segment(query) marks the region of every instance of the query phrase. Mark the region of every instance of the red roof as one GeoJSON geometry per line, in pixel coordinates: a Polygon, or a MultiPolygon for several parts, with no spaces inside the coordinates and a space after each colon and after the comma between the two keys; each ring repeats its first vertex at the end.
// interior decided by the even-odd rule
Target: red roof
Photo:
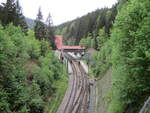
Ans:
{"type": "Polygon", "coordinates": [[[62,42],[62,36],[58,35],[55,36],[56,40],[55,38],[55,42],[57,49],[61,50],[60,49],[62,50],[67,49],[71,49],[76,50],[77,48],[77,50],[81,49],[85,49],[85,47],[83,46],[64,46],[62,42]]]}
{"type": "Polygon", "coordinates": [[[83,46],[64,46],[61,48],[66,49],[85,49],[85,47],[83,46]]]}
{"type": "Polygon", "coordinates": [[[62,36],[58,35],[56,35],[55,38],[55,44],[57,48],[57,49],[61,49],[63,45],[62,40],[62,36]]]}

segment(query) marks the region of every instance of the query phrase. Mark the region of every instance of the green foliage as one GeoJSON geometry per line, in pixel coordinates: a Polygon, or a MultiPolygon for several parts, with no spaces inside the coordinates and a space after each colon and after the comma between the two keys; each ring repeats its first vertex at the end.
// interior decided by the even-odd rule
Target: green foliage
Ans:
{"type": "Polygon", "coordinates": [[[41,10],[41,8],[39,8],[39,9],[35,23],[34,30],[36,39],[41,40],[46,38],[46,27],[44,23],[42,22],[43,20],[43,16],[41,10]]]}
{"type": "Polygon", "coordinates": [[[6,3],[2,3],[2,5],[0,5],[0,13],[1,17],[0,15],[0,20],[3,26],[5,26],[11,23],[12,23],[16,26],[20,26],[25,34],[26,33],[27,33],[28,28],[26,23],[24,15],[22,14],[22,10],[18,0],[6,0],[6,3]]]}
{"type": "Polygon", "coordinates": [[[62,65],[54,55],[52,51],[48,42],[44,40],[40,41],[35,39],[33,31],[29,31],[27,36],[25,35],[19,27],[14,27],[12,24],[7,27],[4,29],[1,25],[0,28],[0,111],[3,113],[42,113],[44,112],[44,108],[48,100],[48,97],[56,93],[58,88],[54,86],[55,81],[59,81],[62,75],[63,71],[62,65]]]}
{"type": "Polygon", "coordinates": [[[40,43],[39,41],[35,39],[33,34],[30,30],[29,33],[28,37],[27,37],[29,41],[28,41],[27,45],[28,43],[28,50],[27,50],[29,55],[31,59],[37,59],[40,55],[42,51],[43,54],[43,50],[41,50],[40,43]],[[41,52],[40,53],[40,51],[41,51],[41,52]]]}
{"type": "Polygon", "coordinates": [[[43,56],[47,55],[50,51],[49,48],[50,50],[50,46],[48,42],[49,41],[44,40],[41,40],[40,44],[41,42],[41,55],[43,56]]]}
{"type": "Polygon", "coordinates": [[[59,105],[60,105],[65,94],[66,90],[68,86],[68,81],[67,83],[68,79],[68,76],[67,78],[66,73],[67,73],[65,67],[63,67],[63,72],[64,72],[59,81],[57,81],[54,83],[57,89],[57,92],[50,97],[49,100],[50,100],[46,107],[44,112],[47,113],[56,113],[59,107],[59,105]]]}
{"type": "Polygon", "coordinates": [[[150,48],[150,20],[150,10],[149,6],[150,2],[149,0],[130,0],[132,1],[128,2],[128,6],[124,7],[120,12],[116,19],[113,32],[111,37],[113,42],[112,60],[113,68],[113,85],[114,83],[113,90],[113,96],[111,104],[108,113],[119,113],[123,111],[127,105],[132,105],[133,111],[137,112],[140,106],[139,105],[140,101],[145,99],[146,95],[150,94],[150,76],[149,78],[150,68],[149,70],[150,59],[149,55],[150,51],[149,46],[150,48]],[[114,109],[114,105],[119,106],[121,107],[115,107],[114,109]]]}
{"type": "Polygon", "coordinates": [[[95,63],[91,66],[93,67],[92,70],[95,76],[98,77],[103,77],[98,75],[103,75],[111,65],[111,57],[112,47],[111,49],[112,45],[112,44],[110,40],[109,40],[107,41],[106,41],[100,49],[100,51],[99,51],[94,55],[93,56],[94,61],[95,63]]]}
{"type": "Polygon", "coordinates": [[[119,3],[118,8],[118,10],[121,10],[122,6],[123,8],[124,6],[127,2],[129,0],[118,0],[118,5],[119,3]]]}
{"type": "Polygon", "coordinates": [[[115,19],[117,13],[117,9],[116,6],[111,7],[113,8],[105,8],[99,9],[93,12],[89,13],[86,15],[80,18],[78,18],[72,21],[68,22],[67,22],[56,27],[56,31],[61,34],[64,35],[64,41],[66,44],[73,45],[73,44],[77,45],[79,44],[81,39],[84,39],[84,37],[88,37],[89,33],[90,33],[92,37],[97,37],[99,33],[99,29],[106,28],[104,29],[105,33],[110,34],[110,29],[112,28],[112,24],[115,19]]]}
{"type": "MultiPolygon", "coordinates": [[[[4,113],[7,112],[13,111],[13,110],[17,112],[22,111],[22,108],[26,106],[25,105],[28,99],[27,87],[25,83],[26,78],[25,77],[25,72],[23,69],[23,64],[27,59],[27,54],[25,53],[26,49],[24,47],[24,43],[22,39],[22,38],[19,37],[23,34],[19,28],[15,28],[11,25],[5,30],[3,30],[2,26],[0,29],[0,49],[1,47],[0,54],[0,76],[1,80],[0,83],[0,87],[4,90],[0,90],[5,92],[1,92],[1,94],[6,94],[6,96],[5,97],[1,97],[0,100],[2,99],[3,101],[1,101],[2,103],[5,98],[5,106],[0,106],[0,109],[4,109],[3,110],[4,113]],[[4,107],[6,108],[3,108],[4,107]]],[[[0,104],[3,105],[3,103],[0,104]]]]}
{"type": "Polygon", "coordinates": [[[50,13],[49,14],[46,21],[46,28],[47,32],[46,33],[46,37],[49,41],[52,48],[52,49],[56,49],[55,43],[55,39],[54,30],[52,26],[53,22],[52,24],[52,19],[50,13]]]}
{"type": "Polygon", "coordinates": [[[39,8],[39,9],[35,23],[34,30],[36,39],[40,40],[44,40],[44,39],[49,41],[50,45],[51,45],[52,49],[56,49],[55,44],[55,39],[54,30],[52,26],[51,14],[50,16],[50,13],[46,21],[46,25],[43,21],[43,18],[41,10],[41,8],[39,8]]]}
{"type": "Polygon", "coordinates": [[[86,38],[81,39],[80,44],[78,45],[84,46],[88,48],[94,48],[95,44],[95,40],[90,36],[89,36],[86,38]]]}
{"type": "Polygon", "coordinates": [[[99,30],[99,35],[96,40],[97,42],[97,48],[95,49],[101,50],[101,49],[104,45],[105,43],[108,39],[108,35],[109,34],[105,33],[105,29],[104,28],[99,30]]]}
{"type": "Polygon", "coordinates": [[[100,29],[99,32],[99,36],[95,37],[97,38],[90,36],[86,38],[82,39],[81,38],[80,45],[84,46],[88,48],[93,48],[99,50],[96,52],[97,53],[93,55],[93,61],[91,61],[95,63],[91,63],[92,70],[95,76],[98,77],[103,77],[98,75],[103,75],[103,73],[107,71],[107,69],[111,66],[111,62],[110,58],[111,60],[112,44],[110,40],[109,41],[109,37],[108,35],[105,31],[105,29],[100,29]]]}
{"type": "MultiPolygon", "coordinates": [[[[96,37],[97,50],[99,50],[94,56],[94,64],[91,66],[93,71],[96,76],[101,78],[104,73],[111,65],[113,70],[113,74],[112,78],[113,80],[113,84],[111,100],[107,113],[121,113],[125,112],[131,108],[134,113],[139,111],[141,105],[147,96],[149,96],[150,90],[150,78],[149,76],[150,70],[149,66],[150,62],[150,28],[150,10],[149,6],[150,2],[149,0],[133,0],[126,2],[126,0],[121,0],[118,7],[119,8],[119,13],[116,19],[112,33],[111,37],[109,39],[109,34],[105,33],[105,28],[99,30],[99,36],[96,37]]],[[[88,38],[81,41],[81,43],[86,45],[88,38]]],[[[107,12],[108,17],[112,13],[107,12]]]]}

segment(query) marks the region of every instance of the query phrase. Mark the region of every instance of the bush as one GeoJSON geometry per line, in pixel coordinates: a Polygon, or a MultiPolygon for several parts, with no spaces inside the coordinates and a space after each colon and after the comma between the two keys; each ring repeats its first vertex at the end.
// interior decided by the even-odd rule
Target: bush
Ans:
{"type": "Polygon", "coordinates": [[[111,55],[112,47],[111,49],[112,44],[111,46],[111,42],[109,39],[108,41],[104,43],[100,50],[100,51],[97,52],[93,57],[95,63],[93,63],[95,64],[91,66],[93,67],[92,70],[95,76],[96,75],[98,77],[103,77],[99,75],[103,75],[109,68],[109,66],[110,68],[112,64],[111,63],[111,55]]]}
{"type": "Polygon", "coordinates": [[[145,98],[149,95],[150,91],[150,76],[149,78],[150,68],[149,70],[150,59],[149,55],[150,51],[149,46],[150,48],[150,20],[150,8],[148,4],[150,4],[150,0],[131,0],[128,4],[128,6],[125,5],[119,13],[116,19],[113,32],[111,37],[113,42],[112,60],[113,68],[113,86],[114,84],[113,91],[114,95],[112,99],[112,102],[108,111],[108,113],[121,113],[127,106],[132,106],[133,110],[133,112],[137,112],[138,111],[140,106],[139,104],[144,101],[145,98]],[[121,107],[116,108],[112,110],[114,104],[121,107]]]}
{"type": "Polygon", "coordinates": [[[18,27],[14,27],[12,24],[7,27],[4,29],[0,24],[0,111],[4,113],[43,113],[45,105],[46,105],[47,99],[49,96],[55,93],[55,89],[54,84],[55,81],[59,81],[61,77],[61,73],[63,73],[62,65],[54,55],[53,51],[52,51],[48,42],[44,40],[40,41],[36,40],[32,31],[29,31],[27,36],[22,33],[21,29],[18,27]]]}

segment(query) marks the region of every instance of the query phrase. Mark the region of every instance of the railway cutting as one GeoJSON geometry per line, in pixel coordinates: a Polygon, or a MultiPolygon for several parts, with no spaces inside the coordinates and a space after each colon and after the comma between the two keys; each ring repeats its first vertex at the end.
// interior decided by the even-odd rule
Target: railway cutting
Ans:
{"type": "MultiPolygon", "coordinates": [[[[61,58],[62,56],[64,57],[63,60],[65,60],[66,59],[69,64],[70,67],[68,68],[72,71],[69,71],[69,81],[68,88],[65,95],[63,100],[61,104],[58,109],[57,113],[89,113],[90,110],[88,109],[92,109],[88,106],[90,106],[90,82],[87,72],[86,72],[84,67],[81,65],[80,60],[78,60],[71,55],[67,53],[63,53],[63,56],[61,53],[61,58]]],[[[94,113],[94,111],[92,112],[94,113]]]]}

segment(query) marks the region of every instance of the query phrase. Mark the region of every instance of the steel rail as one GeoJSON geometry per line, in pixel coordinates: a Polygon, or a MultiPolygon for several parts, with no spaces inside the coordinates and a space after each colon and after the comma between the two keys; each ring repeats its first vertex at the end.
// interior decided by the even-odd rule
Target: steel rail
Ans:
{"type": "Polygon", "coordinates": [[[89,95],[89,83],[88,79],[87,74],[86,74],[84,69],[79,62],[76,61],[72,56],[68,54],[64,54],[64,58],[65,57],[67,58],[70,63],[71,61],[71,65],[73,72],[71,76],[72,76],[71,81],[72,79],[71,89],[70,93],[68,97],[67,101],[64,106],[62,111],[60,112],[63,113],[86,113],[88,111],[89,97],[88,99],[89,95]]]}

